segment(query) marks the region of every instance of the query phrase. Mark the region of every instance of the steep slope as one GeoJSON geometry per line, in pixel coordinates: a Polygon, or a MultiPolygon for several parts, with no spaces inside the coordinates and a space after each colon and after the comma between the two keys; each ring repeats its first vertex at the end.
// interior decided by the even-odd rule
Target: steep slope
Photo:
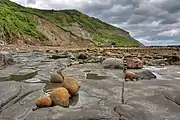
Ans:
{"type": "Polygon", "coordinates": [[[114,42],[118,45],[129,46],[138,46],[142,44],[131,37],[128,32],[110,25],[95,18],[86,15],[76,10],[63,10],[59,11],[49,10],[43,10],[28,8],[19,5],[8,0],[1,0],[0,3],[0,40],[6,42],[10,44],[20,43],[24,44],[25,43],[29,44],[42,45],[60,46],[79,47],[87,47],[91,46],[96,45],[110,44],[114,42]]]}

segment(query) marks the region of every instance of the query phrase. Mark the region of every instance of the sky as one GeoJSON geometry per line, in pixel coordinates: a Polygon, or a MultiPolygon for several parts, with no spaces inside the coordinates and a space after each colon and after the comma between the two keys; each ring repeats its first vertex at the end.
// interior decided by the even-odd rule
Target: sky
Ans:
{"type": "Polygon", "coordinates": [[[145,45],[180,45],[180,0],[10,0],[20,4],[24,6],[43,9],[54,9],[58,10],[65,9],[76,9],[86,14],[100,19],[101,20],[118,27],[127,30],[130,34],[133,37],[141,42],[145,45]]]}

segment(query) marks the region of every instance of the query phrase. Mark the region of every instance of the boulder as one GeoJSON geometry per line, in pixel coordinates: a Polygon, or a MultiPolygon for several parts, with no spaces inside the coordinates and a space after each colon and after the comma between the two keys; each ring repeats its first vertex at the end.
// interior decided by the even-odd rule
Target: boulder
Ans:
{"type": "Polygon", "coordinates": [[[127,59],[126,60],[127,64],[127,68],[132,69],[141,69],[143,66],[143,62],[138,58],[129,58],[127,59]]]}
{"type": "Polygon", "coordinates": [[[48,96],[44,96],[46,97],[41,97],[37,99],[36,103],[35,103],[37,107],[41,108],[44,107],[50,107],[52,104],[52,99],[48,96]]]}
{"type": "Polygon", "coordinates": [[[14,61],[11,55],[7,52],[0,52],[0,69],[2,69],[9,65],[15,64],[14,63],[14,61]]]}
{"type": "Polygon", "coordinates": [[[140,79],[146,79],[147,80],[156,79],[156,75],[154,75],[151,71],[147,70],[143,70],[143,71],[136,73],[136,74],[139,80],[140,79]]]}
{"type": "Polygon", "coordinates": [[[84,53],[80,53],[77,57],[77,59],[87,59],[89,57],[84,53]]]}
{"type": "Polygon", "coordinates": [[[68,107],[69,105],[69,101],[70,95],[67,89],[63,87],[59,87],[61,88],[57,88],[52,91],[52,93],[50,93],[50,96],[53,102],[53,105],[58,105],[64,107],[68,107]]]}
{"type": "Polygon", "coordinates": [[[105,59],[102,63],[103,67],[106,68],[119,69],[123,69],[123,60],[122,59],[114,58],[109,58],[105,59]]]}
{"type": "Polygon", "coordinates": [[[71,96],[73,96],[77,95],[80,87],[78,84],[78,81],[75,79],[70,77],[66,77],[64,78],[63,87],[67,89],[71,96]]]}
{"type": "Polygon", "coordinates": [[[64,81],[64,77],[62,76],[63,75],[56,71],[51,74],[51,79],[49,80],[53,83],[62,83],[64,81]]]}
{"type": "Polygon", "coordinates": [[[138,78],[135,72],[129,71],[125,71],[124,75],[125,73],[125,77],[124,77],[126,82],[127,81],[129,80],[132,81],[136,80],[137,82],[138,78]]]}

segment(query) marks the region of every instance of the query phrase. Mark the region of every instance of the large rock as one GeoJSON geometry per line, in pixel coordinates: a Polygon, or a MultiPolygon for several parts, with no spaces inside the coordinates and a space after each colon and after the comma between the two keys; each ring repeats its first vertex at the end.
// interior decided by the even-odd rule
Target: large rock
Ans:
{"type": "Polygon", "coordinates": [[[50,93],[50,96],[53,102],[53,105],[58,105],[64,107],[68,107],[69,106],[69,102],[70,94],[69,94],[67,89],[63,87],[59,87],[61,88],[57,88],[52,91],[52,93],[50,93]]]}
{"type": "Polygon", "coordinates": [[[0,52],[0,69],[2,69],[9,65],[15,64],[14,63],[14,61],[11,56],[8,52],[0,52]]]}
{"type": "Polygon", "coordinates": [[[118,69],[122,69],[123,67],[123,60],[122,59],[114,58],[109,58],[105,59],[102,63],[103,67],[106,68],[118,69]]]}
{"type": "Polygon", "coordinates": [[[44,96],[46,97],[41,97],[37,99],[36,104],[36,106],[40,108],[45,107],[50,107],[52,104],[52,99],[48,96],[44,96]]]}
{"type": "Polygon", "coordinates": [[[66,77],[64,78],[63,87],[65,87],[66,88],[71,96],[73,96],[77,95],[80,87],[77,80],[71,77],[66,77]]]}
{"type": "Polygon", "coordinates": [[[77,59],[83,59],[83,60],[88,58],[88,56],[84,53],[80,53],[79,55],[78,53],[77,59]]]}
{"type": "Polygon", "coordinates": [[[143,62],[138,58],[127,58],[126,60],[127,64],[127,68],[132,69],[141,69],[143,66],[143,62]]]}
{"type": "Polygon", "coordinates": [[[56,71],[51,74],[51,79],[49,80],[53,83],[62,83],[64,80],[64,78],[61,73],[59,73],[56,71]]]}
{"type": "Polygon", "coordinates": [[[144,71],[139,72],[136,74],[139,79],[143,79],[147,80],[156,79],[156,75],[154,75],[151,71],[147,70],[142,70],[144,71]]]}

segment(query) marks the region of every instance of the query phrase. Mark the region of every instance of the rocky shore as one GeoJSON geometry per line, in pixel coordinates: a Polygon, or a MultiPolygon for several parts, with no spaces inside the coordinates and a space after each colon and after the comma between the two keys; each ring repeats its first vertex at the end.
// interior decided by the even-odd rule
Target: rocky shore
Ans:
{"type": "Polygon", "coordinates": [[[0,119],[5,120],[86,120],[166,120],[180,120],[180,97],[179,93],[180,81],[180,69],[179,65],[180,61],[180,52],[178,47],[151,47],[143,48],[135,47],[133,48],[104,48],[82,49],[65,50],[55,49],[30,50],[34,52],[20,51],[22,50],[17,51],[1,52],[0,55],[0,106],[0,119]],[[59,84],[50,82],[52,71],[61,69],[63,74],[77,79],[80,86],[78,94],[71,99],[69,107],[54,106],[52,107],[40,108],[34,111],[35,106],[35,102],[39,97],[48,95],[51,90],[62,86],[59,84]],[[124,63],[123,59],[127,61],[128,70],[136,73],[140,80],[138,81],[129,81],[124,83],[124,89],[122,89],[123,86],[124,76],[122,67],[124,63]],[[124,103],[121,102],[123,98],[124,103]]]}

